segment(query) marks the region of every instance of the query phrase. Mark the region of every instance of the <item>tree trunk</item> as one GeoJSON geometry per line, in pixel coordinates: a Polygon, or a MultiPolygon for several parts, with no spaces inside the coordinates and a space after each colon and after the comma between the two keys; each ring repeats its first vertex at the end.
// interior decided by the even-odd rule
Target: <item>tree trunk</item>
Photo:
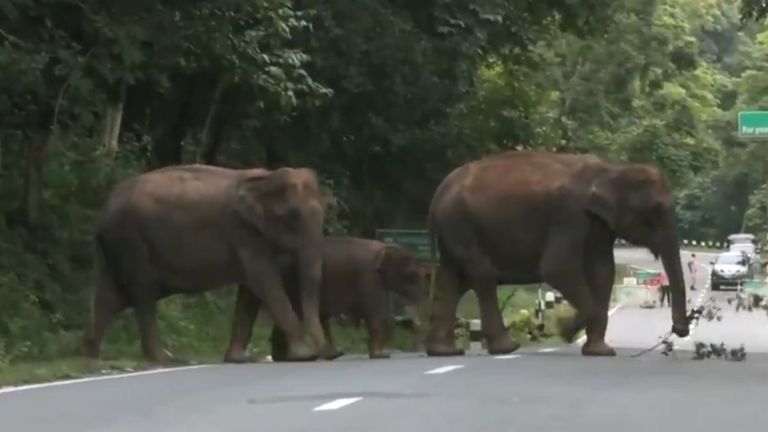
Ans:
{"type": "Polygon", "coordinates": [[[154,168],[158,168],[181,163],[183,154],[183,141],[189,129],[193,110],[193,94],[195,89],[193,79],[186,77],[180,77],[176,82],[173,89],[152,109],[153,120],[155,124],[155,131],[153,135],[152,155],[153,157],[152,164],[154,168]]]}
{"type": "Polygon", "coordinates": [[[183,117],[183,108],[179,107],[186,101],[173,101],[160,109],[166,112],[164,117],[168,120],[159,126],[159,133],[155,136],[152,151],[154,167],[157,168],[180,163],[182,158],[182,141],[186,133],[186,128],[183,117]]]}
{"type": "Polygon", "coordinates": [[[126,84],[121,82],[117,98],[111,98],[106,109],[102,142],[102,148],[113,158],[119,149],[119,138],[123,114],[123,110],[126,94],[126,84]]]}
{"type": "Polygon", "coordinates": [[[31,140],[28,149],[27,168],[25,178],[25,220],[28,227],[33,229],[40,224],[41,217],[43,178],[45,155],[45,150],[50,134],[47,132],[38,132],[31,135],[31,140]]]}
{"type": "MultiPolygon", "coordinates": [[[[213,93],[201,136],[201,142],[198,148],[197,157],[198,162],[203,158],[207,158],[208,154],[212,147],[212,136],[216,127],[215,123],[219,123],[218,116],[222,92],[225,86],[225,80],[223,79],[219,79],[213,93]]],[[[215,159],[215,154],[219,148],[216,148],[213,152],[212,159],[215,159]]]]}

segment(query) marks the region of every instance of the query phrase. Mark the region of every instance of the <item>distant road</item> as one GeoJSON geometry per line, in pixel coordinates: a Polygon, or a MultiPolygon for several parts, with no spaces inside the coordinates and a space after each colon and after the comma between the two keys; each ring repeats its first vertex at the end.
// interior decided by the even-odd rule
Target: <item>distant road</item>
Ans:
{"type": "MultiPolygon", "coordinates": [[[[709,262],[715,259],[718,253],[694,251],[699,268],[696,283],[697,291],[687,291],[692,304],[699,304],[713,298],[723,310],[722,321],[707,321],[702,319],[687,340],[673,339],[679,348],[692,350],[695,341],[718,344],[722,342],[729,346],[737,347],[743,343],[749,352],[768,352],[768,315],[763,311],[735,311],[735,303],[728,305],[727,299],[735,295],[732,290],[712,292],[709,286],[709,262]]],[[[607,336],[608,342],[617,347],[636,348],[649,347],[657,342],[659,336],[669,331],[671,324],[671,313],[668,307],[652,309],[635,308],[620,308],[611,317],[607,336]]],[[[615,254],[617,263],[630,264],[644,268],[660,270],[664,267],[647,250],[634,248],[617,248],[615,254]]],[[[682,255],[687,287],[690,286],[690,279],[686,264],[690,256],[691,251],[683,251],[682,255]]]]}

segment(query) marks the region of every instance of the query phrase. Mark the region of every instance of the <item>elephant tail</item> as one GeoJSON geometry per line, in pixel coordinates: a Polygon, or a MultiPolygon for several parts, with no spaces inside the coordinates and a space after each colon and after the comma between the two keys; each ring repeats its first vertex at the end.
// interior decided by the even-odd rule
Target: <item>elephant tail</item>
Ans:
{"type": "Polygon", "coordinates": [[[438,247],[437,234],[437,229],[434,212],[432,208],[430,208],[428,219],[428,235],[430,250],[430,258],[433,263],[437,260],[438,247]]]}
{"type": "Polygon", "coordinates": [[[116,301],[120,294],[118,279],[116,277],[114,262],[110,257],[109,248],[102,236],[98,234],[95,236],[94,259],[91,276],[91,287],[89,302],[89,335],[94,334],[96,322],[96,311],[100,303],[106,301],[116,301]]]}

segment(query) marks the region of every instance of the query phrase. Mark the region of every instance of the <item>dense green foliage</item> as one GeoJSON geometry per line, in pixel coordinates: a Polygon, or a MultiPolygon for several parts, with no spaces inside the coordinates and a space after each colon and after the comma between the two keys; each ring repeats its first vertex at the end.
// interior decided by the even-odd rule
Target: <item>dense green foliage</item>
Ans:
{"type": "MultiPolygon", "coordinates": [[[[746,0],[740,5],[724,0],[437,0],[421,1],[389,0],[266,0],[186,1],[0,0],[0,308],[0,361],[58,355],[71,348],[86,319],[92,221],[111,185],[132,173],[176,163],[201,162],[235,167],[301,165],[314,167],[343,204],[329,222],[328,230],[370,236],[378,226],[421,227],[433,188],[452,167],[471,158],[505,149],[526,148],[597,153],[615,161],[653,162],[665,170],[678,198],[680,227],[685,237],[715,239],[744,228],[765,235],[768,222],[768,160],[762,142],[743,142],[735,136],[738,110],[768,108],[768,30],[759,22],[765,14],[762,2],[746,0]]],[[[168,303],[162,322],[178,335],[215,315],[224,324],[231,313],[228,296],[212,295],[168,303]]]]}

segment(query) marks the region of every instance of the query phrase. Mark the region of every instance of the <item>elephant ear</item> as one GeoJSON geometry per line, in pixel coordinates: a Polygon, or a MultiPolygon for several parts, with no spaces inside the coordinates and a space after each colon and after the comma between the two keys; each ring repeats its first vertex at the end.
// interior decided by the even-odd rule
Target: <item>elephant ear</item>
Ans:
{"type": "Polygon", "coordinates": [[[616,230],[618,221],[617,206],[618,197],[617,194],[617,189],[613,183],[613,176],[609,174],[605,174],[596,179],[592,184],[589,190],[586,201],[586,210],[603,220],[609,226],[611,230],[616,230]]]}
{"type": "Polygon", "coordinates": [[[257,228],[259,231],[264,232],[266,227],[264,206],[262,196],[265,192],[267,187],[267,182],[270,173],[265,170],[255,170],[255,172],[240,180],[237,185],[236,190],[236,199],[235,208],[238,215],[243,219],[257,228]]]}

